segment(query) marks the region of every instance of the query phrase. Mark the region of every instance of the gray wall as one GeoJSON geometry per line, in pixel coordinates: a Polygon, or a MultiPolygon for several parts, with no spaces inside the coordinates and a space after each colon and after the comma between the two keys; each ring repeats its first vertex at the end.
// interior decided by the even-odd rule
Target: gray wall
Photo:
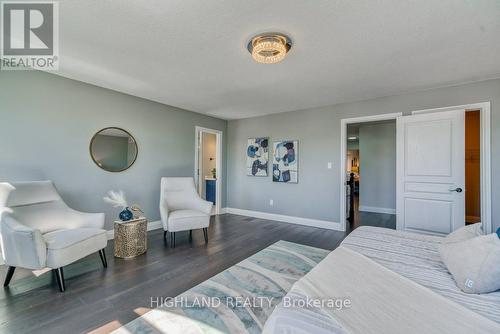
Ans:
{"type": "Polygon", "coordinates": [[[361,125],[359,129],[360,189],[360,206],[380,208],[383,209],[396,209],[396,127],[395,120],[389,123],[361,125]]]}
{"type": "MultiPolygon", "coordinates": [[[[33,180],[52,179],[67,203],[75,209],[92,212],[106,212],[107,230],[112,228],[112,221],[117,215],[117,210],[103,202],[102,198],[110,189],[123,189],[130,203],[139,203],[151,221],[159,219],[158,207],[161,176],[193,176],[194,169],[195,129],[196,125],[224,131],[224,141],[227,123],[222,120],[187,111],[41,72],[23,71],[1,71],[0,76],[0,181],[33,180]],[[117,173],[106,172],[95,165],[89,154],[89,142],[96,131],[108,126],[117,126],[129,131],[138,142],[138,157],[134,165],[125,172],[117,173]]],[[[223,206],[225,202],[225,189],[223,189],[223,206]]],[[[224,142],[223,156],[227,156],[224,142]]]]}
{"type": "Polygon", "coordinates": [[[340,164],[340,119],[352,117],[399,112],[408,113],[413,110],[457,105],[488,101],[492,102],[492,182],[493,226],[500,226],[500,183],[500,79],[469,84],[423,91],[414,93],[319,108],[309,110],[284,113],[248,119],[228,121],[228,156],[229,170],[227,195],[229,207],[284,214],[339,222],[339,184],[340,164]],[[271,140],[284,139],[298,139],[300,152],[299,161],[299,184],[279,184],[271,182],[271,177],[264,178],[248,177],[245,170],[245,150],[247,137],[270,136],[271,140]],[[333,161],[334,169],[327,169],[327,161],[333,161]],[[269,206],[269,198],[273,198],[275,202],[274,208],[269,206]]]}

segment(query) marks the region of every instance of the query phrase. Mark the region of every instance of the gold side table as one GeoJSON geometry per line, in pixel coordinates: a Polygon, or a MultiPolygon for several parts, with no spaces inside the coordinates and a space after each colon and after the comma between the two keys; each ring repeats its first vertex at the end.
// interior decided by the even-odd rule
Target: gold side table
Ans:
{"type": "Polygon", "coordinates": [[[126,222],[118,221],[114,221],[114,256],[120,258],[126,259],[133,258],[147,252],[147,219],[143,218],[134,219],[126,222]]]}

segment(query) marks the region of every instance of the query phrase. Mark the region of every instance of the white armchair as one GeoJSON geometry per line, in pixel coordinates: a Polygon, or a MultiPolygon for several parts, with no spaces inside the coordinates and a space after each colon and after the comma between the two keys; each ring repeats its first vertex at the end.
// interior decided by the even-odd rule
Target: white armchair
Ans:
{"type": "Polygon", "coordinates": [[[47,268],[53,269],[61,292],[65,290],[63,267],[95,252],[99,252],[100,257],[104,267],[108,267],[104,250],[107,244],[107,236],[104,228],[104,213],[85,213],[74,210],[68,207],[61,198],[51,181],[33,181],[35,182],[5,183],[0,183],[0,228],[2,252],[5,264],[9,266],[4,285],[8,286],[17,266],[33,270],[47,268]]]}
{"type": "Polygon", "coordinates": [[[212,208],[213,204],[202,199],[197,192],[193,178],[187,177],[163,177],[161,180],[160,211],[161,219],[164,231],[164,238],[166,241],[166,233],[170,232],[171,247],[175,247],[175,232],[190,230],[190,240],[192,239],[192,229],[203,229],[204,236],[206,244],[208,241],[208,230],[212,208]]]}

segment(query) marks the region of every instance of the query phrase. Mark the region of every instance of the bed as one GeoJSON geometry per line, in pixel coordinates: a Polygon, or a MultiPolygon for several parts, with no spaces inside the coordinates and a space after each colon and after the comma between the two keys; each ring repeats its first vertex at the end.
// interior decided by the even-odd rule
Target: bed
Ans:
{"type": "Polygon", "coordinates": [[[354,231],[343,241],[341,245],[304,277],[296,283],[287,295],[288,305],[279,304],[265,325],[264,333],[378,333],[382,327],[385,333],[402,331],[409,332],[500,333],[500,291],[487,294],[466,294],[460,290],[442,262],[438,250],[442,238],[373,227],[360,227],[354,231]],[[290,300],[296,301],[309,298],[320,298],[314,296],[327,297],[352,297],[352,309],[340,311],[307,305],[290,307],[290,300]]]}

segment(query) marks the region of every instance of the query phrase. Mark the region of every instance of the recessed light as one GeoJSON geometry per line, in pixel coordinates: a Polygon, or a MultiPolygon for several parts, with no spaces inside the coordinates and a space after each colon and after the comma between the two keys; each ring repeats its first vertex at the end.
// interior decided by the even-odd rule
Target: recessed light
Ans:
{"type": "Polygon", "coordinates": [[[292,45],[290,38],[284,35],[277,33],[267,33],[259,35],[252,38],[247,47],[248,51],[252,54],[253,59],[258,62],[268,64],[276,63],[282,61],[286,56],[292,45]]]}
{"type": "Polygon", "coordinates": [[[348,140],[355,140],[359,139],[355,136],[352,136],[348,137],[348,140]]]}

